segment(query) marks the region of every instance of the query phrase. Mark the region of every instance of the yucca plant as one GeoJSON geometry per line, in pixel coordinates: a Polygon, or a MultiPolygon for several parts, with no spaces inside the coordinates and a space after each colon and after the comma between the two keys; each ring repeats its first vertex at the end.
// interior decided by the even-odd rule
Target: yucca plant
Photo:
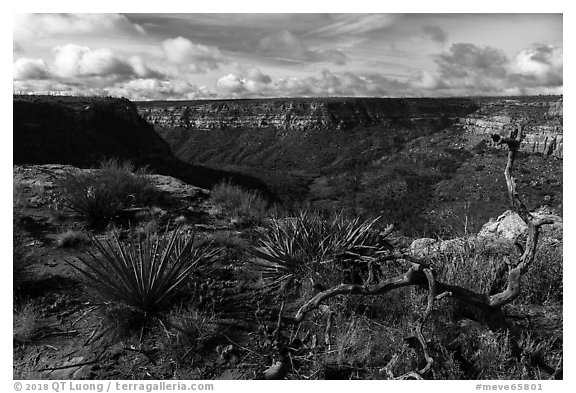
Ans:
{"type": "Polygon", "coordinates": [[[253,261],[266,277],[273,278],[269,286],[276,287],[280,284],[297,276],[304,277],[314,273],[322,275],[322,271],[337,270],[336,261],[349,257],[362,260],[362,256],[369,255],[374,256],[383,249],[375,225],[379,218],[371,221],[364,221],[359,218],[351,219],[346,219],[343,214],[337,214],[331,219],[325,220],[318,213],[302,210],[294,217],[286,219],[275,219],[271,220],[266,231],[257,244],[249,251],[258,258],[253,261]]]}
{"type": "Polygon", "coordinates": [[[77,257],[85,266],[67,262],[85,277],[88,285],[92,287],[107,300],[124,305],[147,314],[152,314],[162,309],[195,269],[201,269],[217,259],[218,250],[207,246],[197,247],[194,242],[194,236],[175,230],[170,234],[141,237],[132,236],[126,241],[121,241],[116,234],[103,240],[92,237],[91,241],[98,251],[97,254],[89,252],[89,257],[77,257]]]}

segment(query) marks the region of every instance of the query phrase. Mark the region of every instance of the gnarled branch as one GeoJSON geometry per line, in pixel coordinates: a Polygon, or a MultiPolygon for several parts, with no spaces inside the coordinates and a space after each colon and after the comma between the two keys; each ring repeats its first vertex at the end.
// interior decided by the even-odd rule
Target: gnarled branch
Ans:
{"type": "MultiPolygon", "coordinates": [[[[428,297],[427,308],[419,320],[416,327],[417,338],[422,346],[426,363],[425,367],[420,370],[406,374],[405,377],[419,378],[429,372],[433,364],[433,359],[430,355],[422,330],[424,325],[432,310],[434,301],[447,297],[452,297],[487,311],[496,311],[499,316],[502,306],[511,302],[519,295],[521,287],[521,279],[535,258],[541,225],[554,223],[550,218],[536,218],[530,213],[517,192],[516,183],[513,173],[514,164],[522,136],[522,131],[513,134],[508,138],[502,138],[497,135],[493,136],[494,141],[508,146],[508,158],[504,172],[510,201],[512,208],[528,226],[528,235],[521,255],[515,263],[508,263],[512,267],[509,271],[506,288],[499,293],[493,295],[478,293],[462,287],[437,281],[433,274],[428,261],[418,259],[408,255],[396,253],[392,257],[412,263],[409,268],[404,274],[373,284],[369,279],[364,285],[356,284],[340,284],[317,294],[298,310],[295,317],[295,322],[300,322],[307,313],[317,308],[323,302],[335,296],[346,294],[375,295],[383,294],[404,287],[413,285],[428,289],[428,297]]],[[[392,227],[388,227],[384,233],[390,233],[392,227]]]]}

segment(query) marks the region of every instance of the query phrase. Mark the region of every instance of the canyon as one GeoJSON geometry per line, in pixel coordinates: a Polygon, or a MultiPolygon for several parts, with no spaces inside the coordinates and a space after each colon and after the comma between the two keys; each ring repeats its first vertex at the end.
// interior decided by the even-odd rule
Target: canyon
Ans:
{"type": "Polygon", "coordinates": [[[563,100],[558,96],[435,98],[322,98],[176,101],[170,102],[131,102],[123,98],[14,96],[14,164],[68,164],[88,168],[107,158],[129,159],[160,174],[173,176],[192,185],[209,188],[222,181],[230,180],[247,188],[257,189],[270,199],[288,207],[309,204],[321,209],[344,210],[366,217],[381,216],[397,224],[405,233],[431,236],[463,227],[476,230],[491,217],[497,217],[508,208],[501,171],[507,154],[489,138],[493,133],[505,136],[521,130],[524,136],[521,148],[519,187],[531,209],[545,205],[562,214],[563,100]]]}
{"type": "Polygon", "coordinates": [[[554,97],[533,98],[517,97],[516,98],[438,99],[380,99],[376,98],[346,99],[290,99],[171,102],[137,102],[139,114],[169,141],[174,139],[173,148],[181,149],[181,141],[194,138],[192,132],[199,131],[248,129],[252,130],[273,129],[279,138],[285,138],[288,131],[341,130],[350,130],[361,127],[375,127],[389,128],[402,121],[415,127],[446,124],[455,120],[472,136],[485,139],[485,135],[502,134],[522,127],[525,137],[521,147],[522,151],[562,157],[563,136],[562,113],[562,98],[554,97]]]}
{"type": "Polygon", "coordinates": [[[562,160],[563,152],[562,97],[554,96],[527,97],[407,98],[320,98],[160,102],[137,102],[138,111],[170,145],[176,156],[187,162],[248,174],[262,180],[273,193],[282,196],[285,202],[304,201],[320,208],[350,210],[355,214],[387,217],[403,226],[430,234],[444,233],[463,223],[477,230],[487,219],[498,216],[507,206],[500,170],[505,159],[505,151],[490,138],[494,134],[505,136],[521,130],[524,136],[520,150],[524,155],[521,180],[528,201],[536,207],[545,204],[562,210],[562,160]]]}

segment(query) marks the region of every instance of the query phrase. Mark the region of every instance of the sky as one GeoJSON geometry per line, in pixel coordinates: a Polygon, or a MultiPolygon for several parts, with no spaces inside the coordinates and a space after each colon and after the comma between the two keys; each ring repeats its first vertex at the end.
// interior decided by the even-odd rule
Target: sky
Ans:
{"type": "Polygon", "coordinates": [[[15,14],[13,20],[13,91],[19,93],[122,96],[135,100],[176,100],[231,98],[344,96],[396,97],[405,96],[529,95],[563,93],[563,14],[349,14],[158,14],[104,14],[86,13],[82,14],[15,14]]]}

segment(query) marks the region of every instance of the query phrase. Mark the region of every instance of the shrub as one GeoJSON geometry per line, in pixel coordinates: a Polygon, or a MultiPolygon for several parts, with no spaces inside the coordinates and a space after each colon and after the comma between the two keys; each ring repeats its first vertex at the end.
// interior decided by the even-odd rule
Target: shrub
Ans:
{"type": "Polygon", "coordinates": [[[521,293],[519,297],[519,301],[524,303],[541,304],[548,302],[557,302],[562,304],[563,300],[563,264],[562,243],[554,245],[543,243],[537,251],[535,258],[526,275],[523,279],[521,293]]]}
{"type": "Polygon", "coordinates": [[[58,234],[56,238],[56,242],[57,246],[62,248],[69,247],[74,247],[88,240],[86,234],[80,231],[74,230],[68,230],[68,231],[58,234]]]}
{"type": "Polygon", "coordinates": [[[266,214],[267,207],[267,203],[260,193],[250,190],[246,190],[229,182],[222,182],[215,186],[212,191],[210,200],[213,204],[221,207],[238,218],[246,222],[260,222],[266,214]]]}
{"type": "Polygon", "coordinates": [[[156,313],[162,309],[195,269],[199,269],[215,260],[218,250],[207,247],[197,247],[194,242],[194,236],[176,230],[169,234],[143,237],[133,236],[123,243],[115,234],[112,239],[97,240],[94,236],[91,240],[100,255],[90,253],[89,257],[77,257],[85,265],[83,266],[67,262],[87,279],[87,284],[96,290],[101,296],[110,301],[124,305],[147,314],[156,313]]]}
{"type": "Polygon", "coordinates": [[[19,182],[13,181],[13,206],[15,216],[18,208],[18,212],[19,210],[29,206],[30,204],[28,199],[24,190],[24,186],[19,182]]]}
{"type": "Polygon", "coordinates": [[[478,293],[490,293],[505,278],[501,275],[508,272],[503,257],[489,253],[483,253],[473,245],[467,244],[462,249],[454,250],[453,252],[444,254],[440,253],[432,258],[433,265],[436,267],[439,278],[447,283],[460,286],[478,293]]]}
{"type": "Polygon", "coordinates": [[[41,326],[40,323],[39,311],[37,309],[32,303],[28,303],[19,310],[14,312],[13,317],[13,341],[16,343],[24,343],[32,341],[37,335],[41,326]]]}
{"type": "MultiPolygon", "coordinates": [[[[472,243],[468,242],[461,249],[457,249],[450,253],[438,254],[431,259],[441,280],[451,284],[458,285],[478,293],[494,294],[505,289],[508,271],[507,258],[513,263],[517,257],[512,249],[504,243],[500,244],[494,242],[487,247],[480,242],[472,243]]],[[[543,243],[538,249],[534,260],[522,280],[522,287],[517,301],[525,303],[541,304],[547,301],[562,302],[563,294],[562,253],[562,246],[543,243]]]]}
{"type": "Polygon", "coordinates": [[[56,183],[63,191],[64,203],[72,210],[82,215],[91,226],[100,226],[113,219],[122,209],[132,206],[150,205],[160,197],[160,193],[143,173],[142,171],[135,173],[132,165],[126,162],[122,163],[115,161],[108,161],[101,164],[101,169],[90,172],[70,172],[56,183]]]}
{"type": "Polygon", "coordinates": [[[194,307],[184,307],[174,310],[170,315],[169,323],[180,331],[189,345],[196,349],[200,349],[207,343],[214,340],[219,334],[220,329],[214,316],[209,313],[200,311],[194,307]]]}
{"type": "Polygon", "coordinates": [[[17,222],[14,222],[13,227],[13,263],[12,267],[13,277],[13,287],[15,300],[18,300],[20,294],[21,288],[29,278],[28,268],[33,262],[33,261],[29,254],[28,249],[25,244],[26,238],[23,230],[19,227],[17,222]]]}

